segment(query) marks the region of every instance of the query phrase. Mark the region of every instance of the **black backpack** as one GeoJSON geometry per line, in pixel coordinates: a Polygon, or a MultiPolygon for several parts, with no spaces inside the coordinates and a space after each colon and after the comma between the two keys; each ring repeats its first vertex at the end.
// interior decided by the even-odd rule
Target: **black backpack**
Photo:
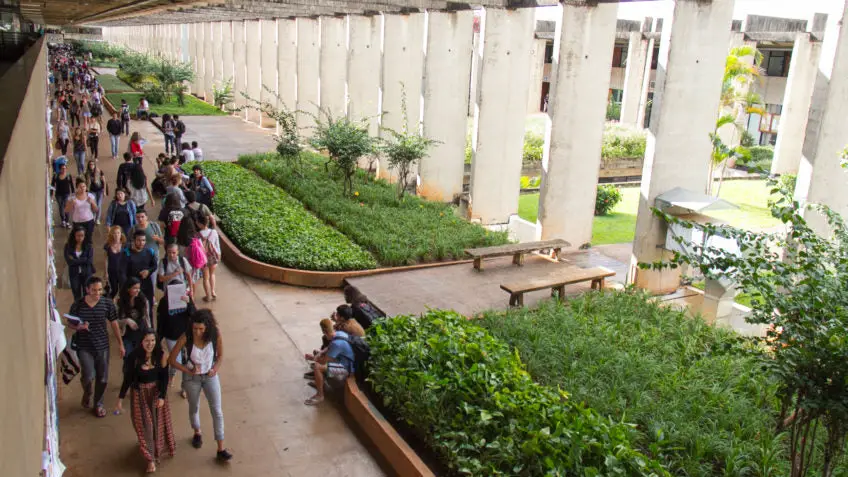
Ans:
{"type": "Polygon", "coordinates": [[[368,329],[374,322],[386,316],[369,303],[361,303],[353,307],[354,317],[364,329],[368,329]]]}
{"type": "Polygon", "coordinates": [[[184,124],[181,120],[178,120],[175,125],[174,127],[174,131],[176,135],[183,135],[185,132],[186,128],[184,124]]]}
{"type": "Polygon", "coordinates": [[[363,337],[351,336],[345,337],[337,336],[332,340],[343,340],[349,343],[354,353],[354,368],[356,373],[363,373],[366,364],[371,354],[370,347],[363,337]]]}

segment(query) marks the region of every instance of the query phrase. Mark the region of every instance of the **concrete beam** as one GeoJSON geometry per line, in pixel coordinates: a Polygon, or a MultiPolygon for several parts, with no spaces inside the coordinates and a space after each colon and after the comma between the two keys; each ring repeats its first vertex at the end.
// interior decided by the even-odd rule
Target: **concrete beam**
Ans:
{"type": "Polygon", "coordinates": [[[529,9],[507,10],[493,8],[485,10],[481,28],[482,52],[479,92],[476,108],[472,136],[473,153],[470,195],[469,219],[479,221],[484,224],[505,226],[513,215],[517,213],[527,99],[529,88],[530,51],[533,39],[534,11],[529,9]]]}
{"type": "MultiPolygon", "coordinates": [[[[261,76],[259,79],[259,88],[258,99],[275,104],[274,94],[278,89],[278,47],[276,42],[278,29],[276,20],[261,20],[260,62],[261,68],[261,76]]],[[[260,127],[276,127],[276,122],[265,114],[259,114],[260,127]]]]}
{"type": "MultiPolygon", "coordinates": [[[[261,100],[262,67],[261,60],[262,24],[260,20],[245,21],[246,41],[246,91],[249,97],[255,100],[261,100]]],[[[261,113],[253,109],[245,110],[245,116],[248,121],[258,124],[261,124],[261,113]]]]}
{"type": "MultiPolygon", "coordinates": [[[[561,238],[578,247],[591,242],[596,190],[601,162],[601,149],[614,43],[614,32],[616,25],[617,5],[577,6],[564,3],[556,84],[552,84],[553,111],[548,156],[543,158],[538,220],[541,227],[543,240],[561,238]]],[[[637,32],[635,39],[641,42],[641,34],[637,32]]]]}
{"type": "Polygon", "coordinates": [[[329,113],[334,117],[342,117],[346,115],[347,51],[347,17],[321,17],[319,20],[321,32],[321,39],[319,64],[320,86],[320,106],[324,111],[329,113]]]}
{"type": "Polygon", "coordinates": [[[297,123],[302,135],[308,137],[312,135],[313,118],[309,115],[317,115],[320,98],[319,81],[320,31],[317,19],[297,18],[297,111],[297,123]]]}
{"type": "Polygon", "coordinates": [[[347,67],[348,88],[347,109],[348,117],[353,120],[368,118],[370,134],[374,136],[378,135],[379,131],[380,108],[379,97],[382,73],[381,68],[382,32],[383,16],[378,14],[373,16],[349,16],[349,47],[347,67]]]}
{"type": "MultiPolygon", "coordinates": [[[[246,102],[242,95],[242,92],[248,92],[247,83],[247,75],[246,71],[247,65],[246,38],[245,25],[245,21],[232,21],[233,31],[233,61],[234,59],[233,88],[234,104],[238,107],[244,106],[246,102]]],[[[239,112],[238,116],[245,118],[245,112],[239,112]]]]}
{"type": "Polygon", "coordinates": [[[297,100],[297,27],[296,20],[292,19],[277,19],[277,61],[278,81],[277,92],[283,104],[278,106],[282,106],[291,111],[296,110],[297,100]]]}
{"type": "Polygon", "coordinates": [[[215,29],[216,23],[206,22],[203,27],[204,33],[204,90],[207,103],[214,103],[213,96],[215,76],[215,57],[216,53],[215,46],[215,29]]]}
{"type": "Polygon", "coordinates": [[[473,25],[473,11],[466,10],[454,12],[430,12],[429,18],[423,89],[424,102],[423,119],[423,135],[440,142],[433,146],[428,156],[420,163],[421,194],[430,200],[450,201],[462,193],[466,142],[467,116],[471,69],[473,25]]]}
{"type": "Polygon", "coordinates": [[[233,27],[232,22],[227,21],[225,22],[221,22],[222,42],[222,72],[221,70],[222,85],[234,80],[235,73],[234,52],[233,27]]]}
{"type": "Polygon", "coordinates": [[[675,291],[679,285],[679,270],[650,271],[638,269],[638,263],[650,263],[670,257],[661,248],[665,244],[666,228],[665,223],[653,215],[651,209],[657,196],[676,187],[703,192],[708,178],[708,165],[712,147],[707,134],[715,126],[734,5],[734,0],[715,0],[708,2],[697,0],[679,0],[675,3],[672,24],[663,26],[651,122],[648,135],[642,179],[633,253],[628,279],[639,287],[659,293],[675,291]]]}

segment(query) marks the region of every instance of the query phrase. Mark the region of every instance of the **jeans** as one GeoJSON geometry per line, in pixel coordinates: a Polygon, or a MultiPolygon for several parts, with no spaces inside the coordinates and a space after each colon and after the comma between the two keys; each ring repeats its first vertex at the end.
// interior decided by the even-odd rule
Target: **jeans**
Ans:
{"type": "Polygon", "coordinates": [[[74,157],[77,163],[78,175],[82,176],[84,174],[85,166],[85,158],[86,154],[85,151],[74,151],[74,157]]]}
{"type": "Polygon", "coordinates": [[[120,136],[118,135],[114,135],[110,134],[111,153],[113,157],[117,157],[118,156],[119,144],[119,140],[120,136]]]}
{"type": "Polygon", "coordinates": [[[122,125],[122,132],[126,133],[125,134],[125,135],[129,136],[130,130],[129,124],[129,120],[123,120],[121,121],[122,125]]]}
{"type": "Polygon", "coordinates": [[[79,113],[71,113],[70,115],[70,119],[71,127],[78,126],[80,125],[80,117],[79,113]]]}
{"type": "Polygon", "coordinates": [[[175,146],[176,148],[174,152],[178,154],[181,150],[182,138],[182,134],[178,134],[176,135],[175,136],[175,146]]]}
{"type": "Polygon", "coordinates": [[[78,350],[78,357],[80,364],[82,376],[81,383],[83,388],[84,396],[91,396],[91,384],[93,380],[95,381],[94,392],[94,403],[95,407],[103,405],[103,397],[107,386],[108,376],[109,350],[108,348],[102,351],[78,350]]]}
{"type": "Polygon", "coordinates": [[[187,394],[189,405],[189,412],[190,424],[194,430],[200,430],[199,403],[201,389],[205,396],[209,406],[213,421],[214,437],[216,441],[220,441],[224,440],[224,423],[221,400],[221,392],[219,378],[218,376],[210,377],[206,374],[202,375],[184,375],[182,385],[187,394]]]}
{"type": "Polygon", "coordinates": [[[102,190],[91,193],[95,196],[95,201],[97,205],[98,210],[95,216],[95,221],[100,221],[102,209],[102,203],[104,194],[104,190],[100,189],[102,190]]]}
{"type": "MultiPolygon", "coordinates": [[[[177,340],[171,340],[164,338],[166,347],[169,354],[174,348],[177,340]]],[[[177,371],[175,367],[169,367],[169,375],[172,380],[175,375],[177,371]]],[[[183,360],[182,358],[183,352],[177,355],[176,362],[182,364],[183,360]]],[[[183,381],[185,380],[185,376],[183,373],[183,381]]]]}
{"type": "Polygon", "coordinates": [[[62,223],[63,224],[67,223],[69,218],[67,213],[65,211],[65,207],[68,201],[69,196],[56,195],[57,202],[59,211],[59,216],[62,223]]]}
{"type": "Polygon", "coordinates": [[[58,142],[63,155],[66,155],[69,142],[69,139],[59,139],[58,142]]]}
{"type": "Polygon", "coordinates": [[[98,158],[99,154],[99,138],[94,138],[96,139],[90,140],[89,145],[92,156],[96,159],[98,158]]]}
{"type": "Polygon", "coordinates": [[[73,296],[75,301],[79,300],[81,298],[86,294],[84,290],[86,281],[88,280],[89,276],[81,273],[75,273],[73,269],[69,269],[69,279],[73,296]]]}
{"type": "Polygon", "coordinates": [[[173,135],[165,134],[164,135],[165,149],[165,153],[170,154],[172,150],[174,154],[177,152],[177,146],[175,142],[175,138],[173,135]]]}

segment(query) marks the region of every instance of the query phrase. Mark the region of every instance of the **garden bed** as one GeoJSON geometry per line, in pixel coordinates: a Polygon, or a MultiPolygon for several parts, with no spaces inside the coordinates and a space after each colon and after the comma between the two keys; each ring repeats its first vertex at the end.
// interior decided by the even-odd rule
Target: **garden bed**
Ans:
{"type": "MultiPolygon", "coordinates": [[[[107,94],[114,93],[120,93],[135,92],[135,89],[114,75],[108,74],[97,74],[97,79],[107,94]]],[[[120,104],[120,99],[118,99],[118,103],[120,104]]]]}
{"type": "MultiPolygon", "coordinates": [[[[223,116],[229,114],[211,105],[190,95],[186,94],[184,97],[184,106],[179,105],[176,95],[172,95],[170,101],[164,104],[156,104],[150,103],[150,111],[161,116],[164,114],[175,114],[185,116],[223,116]]],[[[125,99],[130,106],[131,111],[134,115],[139,102],[144,93],[132,92],[126,93],[111,93],[107,94],[107,98],[115,105],[120,105],[121,99],[125,99]]]]}
{"type": "Polygon", "coordinates": [[[280,187],[300,201],[317,216],[372,253],[383,266],[403,266],[464,258],[464,249],[508,243],[507,233],[493,232],[456,216],[452,207],[442,203],[427,201],[415,196],[407,196],[403,199],[397,199],[395,186],[384,181],[370,179],[364,171],[358,171],[354,180],[354,197],[344,196],[341,181],[329,175],[323,167],[328,158],[312,153],[302,153],[303,164],[300,175],[295,172],[292,163],[273,153],[240,156],[239,163],[256,172],[259,176],[280,187]]]}
{"type": "Polygon", "coordinates": [[[369,341],[372,351],[368,380],[388,410],[405,423],[447,470],[446,475],[625,475],[629,476],[666,475],[657,462],[634,450],[628,441],[627,425],[619,421],[613,422],[567,397],[567,392],[534,383],[511,348],[479,326],[454,312],[431,311],[420,317],[401,316],[382,320],[369,330],[369,341]]]}
{"type": "Polygon", "coordinates": [[[583,403],[617,422],[624,420],[637,424],[629,433],[635,446],[664,465],[674,475],[689,476],[741,475],[740,468],[762,471],[762,455],[773,455],[771,472],[757,475],[788,475],[788,470],[781,467],[786,461],[780,441],[773,437],[776,412],[776,385],[764,376],[757,350],[730,331],[709,326],[701,320],[651,302],[644,295],[623,293],[589,293],[564,304],[554,301],[545,302],[536,310],[523,309],[487,313],[479,322],[494,335],[515,347],[534,379],[542,385],[557,386],[569,392],[573,401],[583,403]]]}
{"type": "Polygon", "coordinates": [[[357,270],[375,268],[378,264],[371,255],[339,232],[323,223],[304,208],[302,204],[277,187],[266,182],[251,172],[235,164],[218,162],[204,162],[203,166],[205,173],[215,185],[216,194],[213,200],[215,212],[221,219],[221,228],[234,243],[248,255],[266,263],[305,270],[330,271],[357,270]]]}

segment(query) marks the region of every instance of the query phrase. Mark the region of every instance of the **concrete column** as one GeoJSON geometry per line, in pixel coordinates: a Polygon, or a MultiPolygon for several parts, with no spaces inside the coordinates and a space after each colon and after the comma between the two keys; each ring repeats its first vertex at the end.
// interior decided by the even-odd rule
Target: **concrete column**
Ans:
{"type": "Polygon", "coordinates": [[[378,132],[380,108],[379,103],[379,98],[381,74],[381,35],[383,18],[380,14],[371,16],[349,16],[349,47],[347,71],[348,85],[348,117],[353,120],[369,119],[369,134],[376,136],[378,132]]]}
{"type": "MultiPolygon", "coordinates": [[[[234,50],[233,31],[232,21],[225,21],[221,23],[221,75],[221,83],[222,87],[227,83],[234,80],[234,58],[233,54],[234,50]]],[[[228,105],[226,106],[230,107],[233,105],[228,105]]]]}
{"type": "Polygon", "coordinates": [[[797,174],[801,158],[804,141],[804,133],[806,129],[821,50],[821,43],[813,40],[810,33],[798,33],[794,43],[782,107],[781,117],[771,170],[771,174],[797,174]]]}
{"type": "Polygon", "coordinates": [[[595,197],[601,159],[601,149],[617,16],[617,4],[588,5],[564,3],[556,81],[551,88],[551,97],[555,99],[555,108],[551,111],[552,123],[549,155],[543,158],[543,169],[539,203],[539,222],[542,228],[542,239],[562,238],[577,247],[591,242],[595,197]]]}
{"type": "Polygon", "coordinates": [[[215,43],[215,34],[217,33],[214,28],[216,24],[211,22],[206,22],[201,25],[203,25],[204,35],[204,82],[205,100],[209,103],[214,103],[213,96],[215,73],[215,64],[214,59],[216,51],[214,47],[215,43]]]}
{"type": "Polygon", "coordinates": [[[706,133],[714,129],[720,99],[721,83],[727,54],[734,0],[679,0],[674,4],[673,22],[664,21],[659,55],[657,77],[643,170],[633,253],[629,279],[638,286],[656,292],[672,292],[679,286],[679,270],[652,271],[638,269],[637,263],[651,263],[670,256],[659,247],[665,243],[666,225],[651,212],[656,197],[676,187],[680,187],[702,193],[705,189],[712,146],[706,133]]]}
{"type": "Polygon", "coordinates": [[[624,87],[622,101],[620,122],[629,125],[637,125],[638,116],[646,65],[649,52],[648,47],[649,41],[643,37],[642,32],[632,32],[629,34],[627,62],[625,70],[624,87]]]}
{"type": "MultiPolygon", "coordinates": [[[[848,190],[846,186],[846,175],[840,164],[840,153],[846,146],[846,119],[848,115],[848,32],[844,26],[848,13],[848,3],[841,6],[841,14],[829,15],[822,45],[818,69],[813,93],[794,199],[804,203],[818,203],[825,204],[844,217],[848,217],[848,190]]],[[[829,230],[824,218],[816,211],[806,211],[805,217],[810,225],[822,235],[828,234],[829,230]]]]}
{"type": "MultiPolygon", "coordinates": [[[[319,85],[319,60],[320,50],[319,46],[320,36],[319,24],[317,19],[299,17],[296,21],[297,29],[297,110],[315,115],[319,114],[316,105],[320,102],[319,85]]],[[[314,119],[308,114],[298,113],[297,122],[303,136],[311,136],[314,119]]]]}
{"type": "Polygon", "coordinates": [[[321,39],[319,69],[320,95],[320,106],[324,112],[330,113],[334,117],[340,117],[346,115],[346,75],[347,53],[347,17],[333,17],[325,16],[320,18],[321,39]]]}
{"type": "MultiPolygon", "coordinates": [[[[274,93],[278,87],[277,73],[277,54],[278,50],[276,42],[277,26],[275,20],[261,20],[261,37],[260,46],[261,68],[261,75],[259,87],[259,98],[264,101],[275,103],[274,93]],[[270,93],[266,88],[271,89],[270,93]]],[[[260,127],[275,127],[277,123],[265,115],[260,115],[260,127]]]]}
{"type": "MultiPolygon", "coordinates": [[[[261,96],[261,83],[262,81],[261,60],[262,23],[258,20],[249,20],[245,21],[246,43],[246,82],[246,91],[249,97],[255,100],[259,100],[261,96]]],[[[245,110],[246,119],[257,124],[261,124],[261,113],[253,109],[245,110]]]]}
{"type": "Polygon", "coordinates": [[[542,85],[544,77],[544,63],[547,40],[541,39],[534,39],[531,54],[531,72],[530,89],[528,94],[527,113],[537,113],[542,111],[542,103],[541,99],[542,85]]]}
{"type": "Polygon", "coordinates": [[[291,111],[295,110],[297,103],[297,29],[296,20],[292,19],[277,19],[277,69],[278,73],[277,78],[278,83],[277,88],[278,95],[283,104],[277,106],[282,106],[291,111]]]}
{"type": "Polygon", "coordinates": [[[419,169],[421,181],[421,194],[431,200],[448,201],[462,193],[467,124],[467,114],[471,69],[473,14],[471,10],[453,12],[429,12],[427,47],[424,71],[424,92],[423,131],[426,136],[440,142],[432,147],[429,155],[421,161],[419,169]]]}
{"type": "Polygon", "coordinates": [[[226,79],[223,70],[223,30],[224,22],[212,22],[213,36],[213,61],[214,69],[212,77],[213,79],[213,84],[218,87],[222,86],[226,79]]]}
{"type": "MultiPolygon", "coordinates": [[[[408,15],[394,14],[384,15],[384,38],[382,78],[382,111],[381,126],[400,131],[404,128],[404,118],[408,128],[418,130],[421,113],[421,99],[423,68],[424,28],[425,15],[421,13],[413,13],[408,15]],[[404,92],[406,97],[406,119],[402,110],[402,99],[404,92]]],[[[378,173],[380,177],[393,180],[393,172],[389,170],[387,159],[381,156],[378,173]]]]}
{"type": "Polygon", "coordinates": [[[480,64],[480,82],[472,135],[473,153],[471,179],[469,217],[486,225],[507,224],[511,216],[517,213],[526,111],[530,77],[527,73],[530,67],[531,51],[535,24],[533,9],[507,10],[487,7],[481,28],[482,57],[480,64]]]}
{"type": "MultiPolygon", "coordinates": [[[[248,93],[246,70],[247,64],[245,26],[246,22],[242,20],[232,22],[233,28],[233,62],[234,60],[233,88],[234,104],[238,107],[245,106],[245,100],[242,95],[242,92],[248,93]]],[[[245,112],[241,111],[238,115],[245,119],[245,112]]]]}
{"type": "Polygon", "coordinates": [[[205,86],[205,52],[206,48],[205,41],[205,33],[203,23],[193,23],[192,26],[196,44],[195,61],[196,81],[195,79],[196,90],[197,94],[202,97],[206,95],[205,86]]]}
{"type": "MultiPolygon", "coordinates": [[[[652,67],[654,51],[656,47],[654,39],[649,39],[646,46],[647,54],[645,59],[645,63],[643,71],[643,76],[637,113],[636,126],[640,128],[644,127],[646,120],[646,114],[648,102],[648,96],[651,89],[650,85],[654,75],[652,67]]],[[[656,18],[646,17],[645,24],[650,24],[650,27],[644,28],[652,32],[657,32],[659,27],[660,19],[656,18]]]]}

